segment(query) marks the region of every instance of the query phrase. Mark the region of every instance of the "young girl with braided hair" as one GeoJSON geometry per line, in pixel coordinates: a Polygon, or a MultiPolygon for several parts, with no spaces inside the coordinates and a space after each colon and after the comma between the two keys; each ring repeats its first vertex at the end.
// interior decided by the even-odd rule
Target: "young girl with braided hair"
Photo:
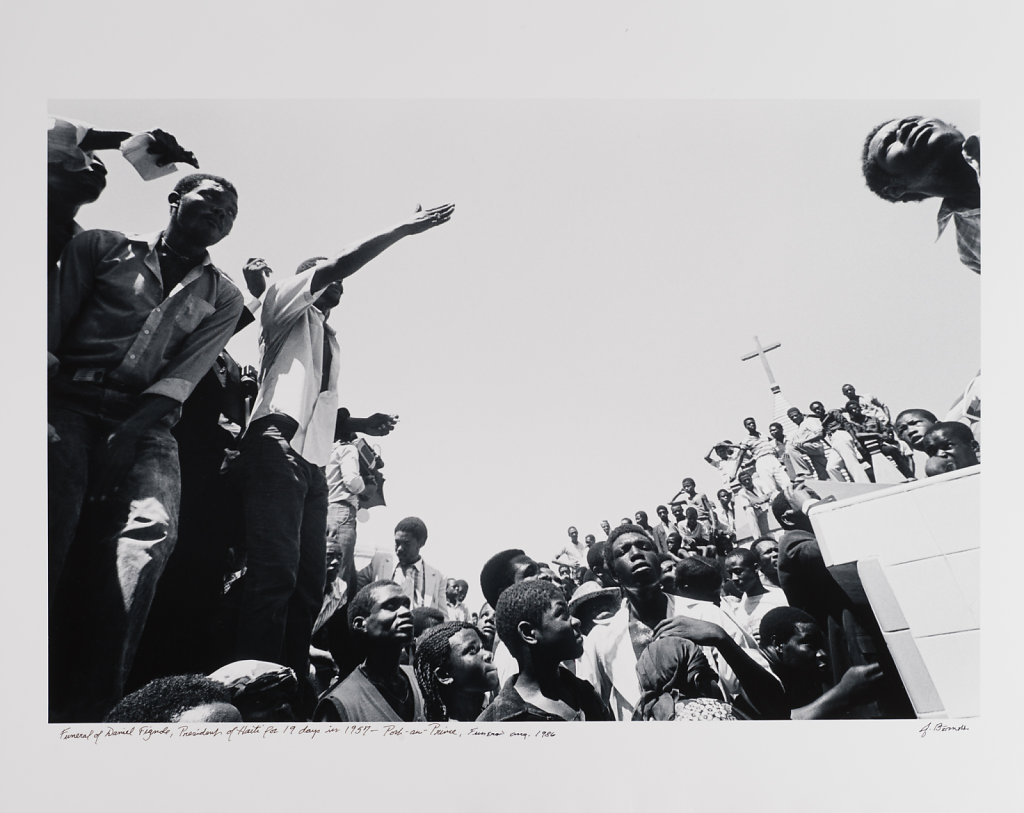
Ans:
{"type": "Polygon", "coordinates": [[[458,721],[474,721],[482,711],[486,693],[498,691],[498,674],[492,663],[491,653],[486,649],[476,628],[465,622],[448,622],[428,629],[416,640],[414,670],[424,700],[424,715],[427,721],[435,722],[458,721]]]}

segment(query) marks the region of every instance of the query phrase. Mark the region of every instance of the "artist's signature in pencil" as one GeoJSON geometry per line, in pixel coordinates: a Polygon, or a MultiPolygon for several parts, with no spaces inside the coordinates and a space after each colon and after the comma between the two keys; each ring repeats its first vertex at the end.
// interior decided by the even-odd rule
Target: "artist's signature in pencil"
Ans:
{"type": "Polygon", "coordinates": [[[930,733],[965,732],[970,730],[966,723],[961,723],[954,725],[947,724],[939,722],[928,722],[919,729],[920,736],[923,737],[930,733]]]}

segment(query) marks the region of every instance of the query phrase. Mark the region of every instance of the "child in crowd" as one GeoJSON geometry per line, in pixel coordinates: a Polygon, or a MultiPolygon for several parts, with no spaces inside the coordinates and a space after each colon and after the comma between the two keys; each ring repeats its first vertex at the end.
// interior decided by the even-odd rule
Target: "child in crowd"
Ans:
{"type": "Polygon", "coordinates": [[[325,694],[316,708],[313,720],[320,722],[424,722],[422,697],[412,667],[400,663],[403,652],[413,640],[413,624],[410,599],[395,582],[380,579],[365,586],[359,590],[349,607],[349,620],[354,636],[365,643],[366,658],[351,674],[325,694]]]}
{"type": "Polygon", "coordinates": [[[574,676],[559,665],[563,661],[577,658],[583,653],[583,638],[578,620],[571,615],[563,594],[558,586],[542,580],[528,580],[513,584],[500,595],[496,609],[497,633],[518,662],[519,673],[507,682],[490,706],[478,717],[478,721],[579,721],[612,720],[611,713],[589,683],[574,676]]]}
{"type": "Polygon", "coordinates": [[[428,629],[416,642],[414,669],[424,701],[424,716],[430,722],[463,721],[474,721],[482,711],[487,693],[497,692],[499,688],[497,671],[492,664],[492,654],[486,649],[476,628],[463,622],[447,622],[428,629]]]}
{"type": "MultiPolygon", "coordinates": [[[[968,426],[958,422],[936,422],[924,437],[922,443],[924,450],[929,456],[929,468],[945,471],[969,467],[980,464],[980,447],[968,426]],[[937,461],[934,465],[930,461],[936,458],[944,459],[946,462],[937,461]],[[949,469],[949,461],[955,464],[949,469]]],[[[930,477],[932,472],[928,472],[930,477]]]]}

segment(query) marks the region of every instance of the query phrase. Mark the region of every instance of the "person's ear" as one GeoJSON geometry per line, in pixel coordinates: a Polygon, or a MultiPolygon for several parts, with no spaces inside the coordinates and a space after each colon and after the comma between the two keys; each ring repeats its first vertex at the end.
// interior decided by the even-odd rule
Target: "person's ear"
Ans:
{"type": "Polygon", "coordinates": [[[441,684],[447,686],[453,684],[453,677],[447,674],[442,667],[437,667],[434,671],[435,679],[441,684]]]}
{"type": "Polygon", "coordinates": [[[522,640],[526,643],[532,645],[537,643],[536,629],[529,621],[521,621],[517,626],[517,632],[522,640]]]}
{"type": "Polygon", "coordinates": [[[177,191],[172,191],[168,196],[168,201],[171,207],[173,208],[177,207],[180,201],[180,195],[177,191]]]}
{"type": "Polygon", "coordinates": [[[362,616],[356,616],[352,622],[352,628],[354,631],[365,632],[366,619],[362,616]]]}

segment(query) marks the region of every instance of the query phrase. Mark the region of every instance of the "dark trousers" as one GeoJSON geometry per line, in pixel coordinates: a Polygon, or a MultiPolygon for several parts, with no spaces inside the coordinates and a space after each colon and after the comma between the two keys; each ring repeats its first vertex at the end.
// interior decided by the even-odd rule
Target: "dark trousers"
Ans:
{"type": "Polygon", "coordinates": [[[121,697],[158,581],[175,544],[180,493],[180,477],[176,442],[165,425],[156,426],[141,435],[131,468],[115,494],[101,501],[93,499],[91,484],[102,469],[106,438],[121,422],[105,413],[103,397],[115,402],[117,393],[105,393],[93,386],[96,403],[87,410],[81,404],[70,410],[51,398],[48,419],[61,439],[49,444],[48,466],[50,613],[50,719],[54,722],[98,722],[121,697]]]}
{"type": "Polygon", "coordinates": [[[236,652],[238,658],[270,661],[292,667],[301,681],[308,676],[310,640],[313,626],[323,601],[326,574],[325,535],[327,516],[327,486],[323,469],[308,462],[291,448],[287,434],[278,424],[264,420],[253,424],[241,444],[241,468],[247,552],[245,582],[240,602],[236,652]]]}

